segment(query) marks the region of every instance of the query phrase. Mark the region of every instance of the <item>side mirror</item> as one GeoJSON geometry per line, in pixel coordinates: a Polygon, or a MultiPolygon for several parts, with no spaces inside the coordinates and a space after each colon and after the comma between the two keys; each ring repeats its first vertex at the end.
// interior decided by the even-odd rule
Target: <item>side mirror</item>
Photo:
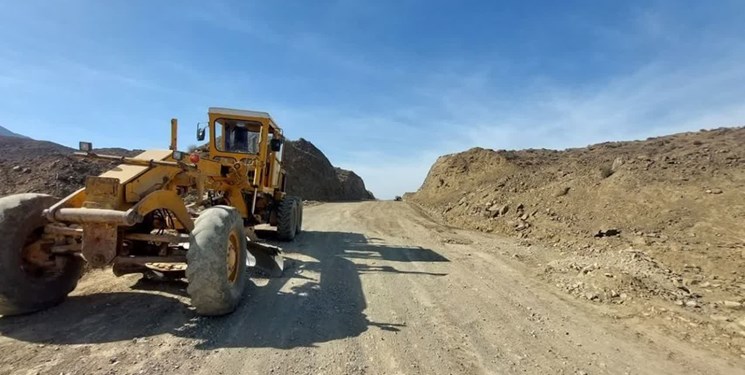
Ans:
{"type": "Polygon", "coordinates": [[[199,125],[197,125],[197,140],[199,141],[203,141],[205,140],[205,136],[206,128],[199,128],[199,125]]]}
{"type": "Polygon", "coordinates": [[[272,152],[278,152],[281,150],[282,140],[280,139],[272,139],[270,142],[270,148],[272,152]]]}

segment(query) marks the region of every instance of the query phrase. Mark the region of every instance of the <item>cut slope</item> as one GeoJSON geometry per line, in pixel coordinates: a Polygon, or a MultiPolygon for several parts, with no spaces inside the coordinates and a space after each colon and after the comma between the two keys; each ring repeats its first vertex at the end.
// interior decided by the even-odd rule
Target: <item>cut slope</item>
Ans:
{"type": "Polygon", "coordinates": [[[3,152],[0,156],[0,196],[24,192],[47,193],[62,198],[83,186],[85,177],[91,175],[97,175],[109,169],[117,163],[88,160],[81,160],[72,156],[73,149],[52,142],[38,141],[26,138],[8,137],[0,137],[0,148],[3,152]]]}
{"type": "Polygon", "coordinates": [[[298,196],[306,200],[329,201],[354,201],[374,199],[373,195],[365,189],[364,181],[353,172],[339,168],[335,168],[327,158],[317,147],[301,137],[299,140],[286,142],[283,156],[284,160],[284,166],[288,172],[287,189],[289,194],[298,196]]]}
{"type": "Polygon", "coordinates": [[[544,265],[546,274],[565,289],[594,300],[617,300],[621,290],[648,295],[660,295],[680,303],[691,299],[691,306],[707,301],[715,306],[723,300],[745,302],[745,176],[745,128],[728,128],[647,139],[643,141],[606,143],[564,151],[542,150],[498,151],[476,148],[460,153],[440,157],[432,167],[420,190],[405,197],[446,222],[461,227],[518,236],[530,243],[549,245],[557,249],[556,253],[534,253],[535,263],[544,265]],[[600,271],[598,280],[576,274],[583,267],[617,269],[631,279],[603,277],[600,271]],[[647,266],[634,268],[629,264],[648,258],[647,266]],[[706,293],[695,285],[714,285],[719,287],[706,293]],[[626,251],[638,251],[644,254],[629,261],[626,251]]]}

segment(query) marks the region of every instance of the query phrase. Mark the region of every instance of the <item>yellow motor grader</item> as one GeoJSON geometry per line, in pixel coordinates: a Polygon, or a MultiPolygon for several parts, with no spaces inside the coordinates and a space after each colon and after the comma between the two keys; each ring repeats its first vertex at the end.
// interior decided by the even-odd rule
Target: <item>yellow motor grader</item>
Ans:
{"type": "Polygon", "coordinates": [[[280,248],[258,242],[253,229],[259,225],[276,226],[276,237],[281,240],[293,240],[300,231],[302,223],[302,200],[285,194],[286,176],[281,162],[284,136],[268,113],[224,108],[210,108],[208,126],[197,129],[197,139],[202,142],[209,131],[209,142],[191,152],[177,151],[177,119],[171,120],[171,142],[169,150],[148,150],[132,158],[94,153],[91,143],[81,142],[78,157],[118,161],[118,166],[98,176],[86,177],[85,187],[61,200],[43,194],[20,194],[0,198],[0,315],[22,314],[44,309],[60,302],[76,287],[85,263],[92,267],[111,267],[116,276],[132,273],[155,274],[159,276],[186,277],[193,307],[201,315],[220,315],[232,312],[240,301],[247,281],[248,252],[255,258],[255,265],[271,276],[280,276],[283,266],[280,248]]]}

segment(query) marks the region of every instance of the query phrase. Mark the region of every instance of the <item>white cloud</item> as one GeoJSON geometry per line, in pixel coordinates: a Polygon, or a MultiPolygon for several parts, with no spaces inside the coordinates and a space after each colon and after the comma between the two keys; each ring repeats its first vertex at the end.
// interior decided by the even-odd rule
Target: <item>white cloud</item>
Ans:
{"type": "Polygon", "coordinates": [[[482,146],[500,148],[518,148],[533,147],[562,148],[580,146],[603,141],[645,138],[649,136],[712,127],[732,125],[745,122],[745,104],[741,99],[745,94],[745,72],[738,63],[745,54],[738,53],[720,62],[693,66],[677,66],[673,64],[653,64],[607,84],[576,91],[559,87],[548,88],[508,110],[491,108],[488,100],[469,100],[469,105],[476,108],[475,113],[481,113],[481,117],[474,119],[477,127],[469,133],[473,143],[482,146]]]}
{"type": "Polygon", "coordinates": [[[343,167],[354,170],[364,178],[369,188],[379,197],[388,198],[418,189],[437,156],[478,146],[499,149],[579,147],[604,141],[642,139],[652,136],[723,126],[742,125],[745,121],[745,72],[741,67],[745,50],[733,45],[728,53],[709,60],[692,58],[688,61],[660,60],[645,65],[631,73],[579,89],[559,85],[537,84],[521,95],[513,97],[487,86],[489,72],[485,70],[460,75],[452,74],[423,82],[416,91],[418,106],[409,106],[407,101],[401,102],[401,109],[392,108],[390,112],[346,119],[339,113],[326,115],[340,123],[355,124],[351,129],[377,129],[377,134],[351,136],[348,141],[357,151],[345,150],[333,156],[343,167]],[[402,137],[408,139],[411,148],[395,146],[396,153],[379,152],[402,137]]]}
{"type": "MultiPolygon", "coordinates": [[[[383,199],[418,189],[436,156],[479,146],[493,148],[564,148],[611,140],[635,139],[688,130],[745,123],[745,72],[741,62],[745,60],[745,48],[739,40],[728,39],[714,30],[692,30],[663,9],[641,9],[630,27],[615,28],[588,22],[587,33],[606,43],[610,54],[652,50],[614,76],[567,78],[574,86],[552,81],[549,73],[544,76],[519,75],[524,81],[515,85],[513,76],[520,62],[499,58],[497,51],[485,51],[482,57],[451,56],[413,62],[391,60],[387,67],[365,58],[364,51],[351,51],[314,31],[291,31],[279,24],[262,24],[267,20],[254,12],[245,17],[221,1],[183,8],[185,20],[251,39],[262,45],[278,46],[297,56],[327,65],[340,72],[339,76],[308,77],[309,81],[323,79],[343,87],[349,82],[338,82],[344,72],[360,87],[377,80],[381,83],[349,101],[339,97],[339,104],[264,96],[260,86],[267,83],[252,70],[206,71],[184,62],[152,60],[142,67],[132,61],[113,62],[122,56],[82,63],[59,59],[40,59],[10,50],[0,51],[0,87],[9,92],[51,93],[68,101],[79,94],[82,86],[122,88],[154,97],[169,97],[168,115],[149,102],[151,112],[122,108],[119,113],[107,112],[107,122],[114,124],[151,124],[155,114],[165,118],[186,109],[187,115],[199,119],[208,105],[249,106],[270,111],[291,138],[305,137],[324,151],[335,165],[355,171],[364,178],[369,189],[383,199]],[[178,81],[160,77],[158,72],[170,72],[178,81]]],[[[30,95],[5,95],[5,111],[17,110],[30,95]]],[[[46,126],[38,120],[34,127],[41,136],[61,126],[46,126]]],[[[190,117],[181,131],[193,139],[190,117]]],[[[167,139],[165,125],[157,134],[167,139]]],[[[132,139],[130,144],[140,144],[148,140],[132,139]]],[[[113,99],[127,99],[110,93],[113,99]]],[[[112,137],[113,144],[123,141],[112,137]]],[[[19,123],[26,119],[17,114],[19,123]]]]}

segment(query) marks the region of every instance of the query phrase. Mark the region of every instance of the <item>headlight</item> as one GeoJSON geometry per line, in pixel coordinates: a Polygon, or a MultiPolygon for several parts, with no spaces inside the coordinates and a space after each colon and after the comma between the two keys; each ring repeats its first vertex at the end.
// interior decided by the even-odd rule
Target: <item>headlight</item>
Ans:
{"type": "Polygon", "coordinates": [[[83,152],[91,152],[93,148],[91,142],[81,142],[83,141],[79,142],[79,150],[83,152]]]}

